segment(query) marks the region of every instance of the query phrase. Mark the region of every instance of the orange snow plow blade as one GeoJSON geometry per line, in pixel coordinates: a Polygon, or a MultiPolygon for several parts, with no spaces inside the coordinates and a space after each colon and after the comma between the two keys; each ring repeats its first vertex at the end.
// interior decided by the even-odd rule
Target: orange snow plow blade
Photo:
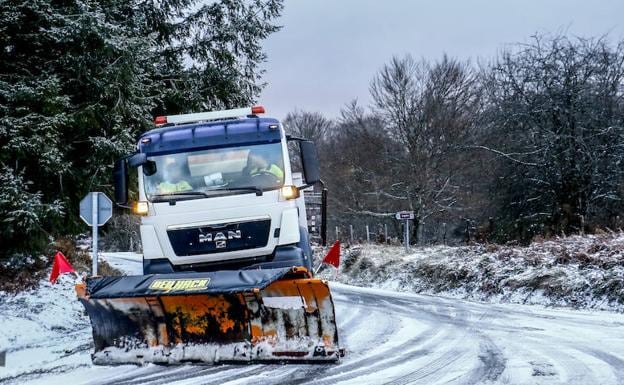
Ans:
{"type": "Polygon", "coordinates": [[[76,290],[90,317],[95,345],[95,351],[92,357],[95,364],[143,363],[148,362],[171,364],[187,362],[257,362],[270,361],[325,362],[338,360],[340,354],[333,301],[327,283],[311,276],[305,268],[228,271],[205,273],[183,273],[160,275],[91,278],[84,284],[77,285],[76,290]]]}

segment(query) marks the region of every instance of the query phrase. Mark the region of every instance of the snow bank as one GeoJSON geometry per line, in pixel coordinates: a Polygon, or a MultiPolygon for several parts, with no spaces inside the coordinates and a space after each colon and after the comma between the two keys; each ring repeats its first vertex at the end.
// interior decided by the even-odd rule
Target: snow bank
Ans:
{"type": "MultiPolygon", "coordinates": [[[[514,246],[482,245],[459,247],[438,246],[414,249],[408,254],[402,247],[367,245],[344,249],[338,280],[345,283],[419,293],[442,294],[455,297],[487,301],[551,305],[624,311],[624,233],[584,236],[576,236],[536,242],[527,247],[514,246]]],[[[333,273],[325,270],[325,277],[330,278],[333,273]]]]}

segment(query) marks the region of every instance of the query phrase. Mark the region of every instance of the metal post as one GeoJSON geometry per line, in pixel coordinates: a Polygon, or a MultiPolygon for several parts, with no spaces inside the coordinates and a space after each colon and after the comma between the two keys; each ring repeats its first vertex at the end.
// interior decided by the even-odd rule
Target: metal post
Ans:
{"type": "Polygon", "coordinates": [[[405,243],[406,251],[409,251],[409,219],[406,219],[405,222],[405,243]]]}
{"type": "Polygon", "coordinates": [[[326,247],[327,241],[327,200],[328,190],[324,187],[321,193],[321,230],[320,228],[322,245],[326,247]]]}
{"type": "Polygon", "coordinates": [[[339,227],[337,226],[336,225],[335,230],[336,240],[337,240],[341,239],[339,237],[339,227]]]}
{"type": "Polygon", "coordinates": [[[385,243],[389,245],[388,234],[387,224],[384,224],[384,235],[385,243]]]}
{"type": "Polygon", "coordinates": [[[366,235],[367,243],[370,243],[369,225],[367,223],[366,228],[366,235]]]}
{"type": "Polygon", "coordinates": [[[585,235],[584,231],[585,221],[584,215],[582,215],[580,216],[581,222],[580,233],[581,235],[585,235]]]}
{"type": "Polygon", "coordinates": [[[92,193],[92,276],[97,276],[98,270],[98,221],[99,223],[98,214],[98,193],[92,193]]]}
{"type": "Polygon", "coordinates": [[[350,225],[350,242],[353,243],[354,241],[353,226],[354,225],[350,225]]]}

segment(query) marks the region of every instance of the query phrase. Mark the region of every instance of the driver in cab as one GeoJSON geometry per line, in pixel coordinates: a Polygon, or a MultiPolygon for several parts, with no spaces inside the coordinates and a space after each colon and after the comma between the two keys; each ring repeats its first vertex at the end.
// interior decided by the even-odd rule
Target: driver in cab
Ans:
{"type": "Polygon", "coordinates": [[[262,175],[266,175],[275,176],[279,182],[284,182],[284,171],[276,164],[268,159],[268,156],[261,151],[255,149],[249,151],[247,165],[245,172],[252,177],[262,175]]]}
{"type": "Polygon", "coordinates": [[[177,192],[188,191],[193,189],[189,182],[186,180],[185,176],[184,168],[187,164],[182,164],[173,158],[166,166],[163,181],[157,187],[158,194],[172,194],[177,192]]]}

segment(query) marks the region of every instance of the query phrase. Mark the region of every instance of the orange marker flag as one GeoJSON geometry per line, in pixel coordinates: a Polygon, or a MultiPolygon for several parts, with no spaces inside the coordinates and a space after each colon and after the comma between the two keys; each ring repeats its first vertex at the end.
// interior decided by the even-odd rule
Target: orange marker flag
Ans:
{"type": "Polygon", "coordinates": [[[340,258],[340,242],[338,239],[332,246],[327,254],[322,261],[322,264],[327,264],[332,265],[336,268],[339,268],[340,258]]]}
{"type": "Polygon", "coordinates": [[[57,252],[54,258],[52,270],[50,277],[50,282],[54,284],[57,280],[60,274],[69,273],[76,273],[74,269],[71,264],[67,261],[66,257],[61,252],[57,252]]]}

